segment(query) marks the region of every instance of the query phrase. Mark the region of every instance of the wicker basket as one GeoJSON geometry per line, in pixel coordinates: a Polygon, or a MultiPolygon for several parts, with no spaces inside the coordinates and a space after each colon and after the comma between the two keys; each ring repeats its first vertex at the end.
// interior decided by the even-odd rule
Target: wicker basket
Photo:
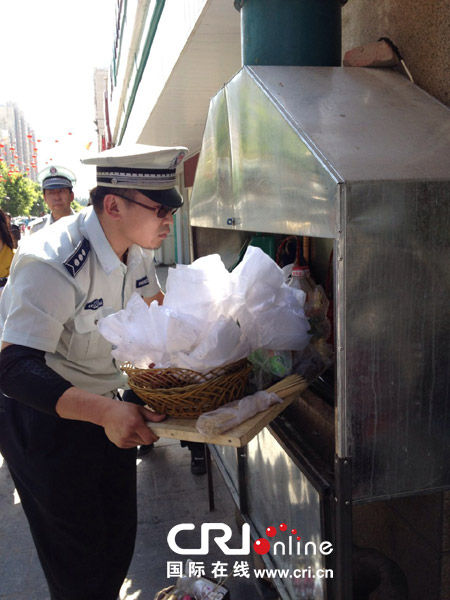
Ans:
{"type": "Polygon", "coordinates": [[[180,418],[194,418],[205,412],[211,411],[228,402],[242,397],[252,367],[245,358],[238,361],[216,368],[204,373],[178,368],[154,369],[140,369],[127,364],[121,367],[128,375],[130,388],[148,405],[157,412],[180,418]]]}

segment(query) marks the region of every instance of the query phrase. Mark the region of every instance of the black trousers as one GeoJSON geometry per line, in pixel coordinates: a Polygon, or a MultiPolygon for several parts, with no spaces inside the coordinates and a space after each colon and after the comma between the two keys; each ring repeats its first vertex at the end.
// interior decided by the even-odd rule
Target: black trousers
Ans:
{"type": "Polygon", "coordinates": [[[131,561],[135,542],[137,517],[136,502],[136,449],[121,450],[109,441],[101,427],[88,423],[62,419],[37,411],[14,400],[0,396],[0,450],[6,461],[22,503],[49,587],[52,600],[116,600],[131,561]]]}

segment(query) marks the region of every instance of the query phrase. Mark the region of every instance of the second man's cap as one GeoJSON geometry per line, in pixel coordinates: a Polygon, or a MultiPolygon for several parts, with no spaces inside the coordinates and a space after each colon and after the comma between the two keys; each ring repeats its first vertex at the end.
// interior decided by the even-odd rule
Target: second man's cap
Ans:
{"type": "Polygon", "coordinates": [[[73,172],[64,167],[52,165],[39,172],[38,176],[38,180],[41,184],[43,190],[50,189],[72,188],[76,182],[76,178],[73,172]]]}

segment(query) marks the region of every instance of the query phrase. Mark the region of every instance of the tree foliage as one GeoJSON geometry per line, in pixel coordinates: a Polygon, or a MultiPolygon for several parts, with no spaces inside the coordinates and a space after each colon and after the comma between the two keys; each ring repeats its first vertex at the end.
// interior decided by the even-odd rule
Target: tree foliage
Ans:
{"type": "Polygon", "coordinates": [[[35,215],[39,215],[44,209],[44,202],[42,192],[39,185],[20,173],[9,175],[6,166],[0,162],[0,207],[5,211],[10,213],[12,217],[24,215],[28,216],[35,215]]]}
{"type": "Polygon", "coordinates": [[[80,204],[77,198],[74,198],[74,199],[71,204],[71,206],[74,211],[74,212],[78,212],[82,210],[84,207],[84,206],[80,204]]]}

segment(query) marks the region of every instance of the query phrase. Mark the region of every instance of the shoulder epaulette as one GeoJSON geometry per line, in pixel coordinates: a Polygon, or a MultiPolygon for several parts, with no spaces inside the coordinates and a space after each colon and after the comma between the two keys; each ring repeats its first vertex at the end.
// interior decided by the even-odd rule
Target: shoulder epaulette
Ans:
{"type": "Polygon", "coordinates": [[[34,229],[36,226],[40,225],[45,222],[45,217],[41,217],[41,218],[34,220],[33,224],[31,225],[30,226],[30,230],[34,229]]]}
{"type": "Polygon", "coordinates": [[[85,263],[88,255],[90,251],[90,244],[88,240],[84,237],[69,257],[63,264],[70,274],[75,277],[85,263]]]}

